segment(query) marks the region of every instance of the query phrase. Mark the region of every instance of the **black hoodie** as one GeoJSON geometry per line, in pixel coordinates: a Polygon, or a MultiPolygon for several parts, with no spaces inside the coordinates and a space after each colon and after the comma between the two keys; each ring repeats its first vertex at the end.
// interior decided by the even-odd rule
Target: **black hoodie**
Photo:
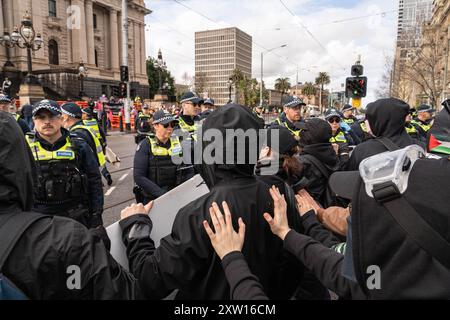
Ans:
{"type": "MultiPolygon", "coordinates": [[[[20,238],[8,257],[2,271],[9,279],[31,299],[133,299],[139,297],[137,283],[133,276],[120,267],[106,249],[101,239],[95,237],[81,224],[71,219],[54,216],[45,216],[32,224],[20,238]],[[73,273],[67,271],[70,266],[79,266],[81,275],[80,290],[72,290],[67,287],[68,279],[73,273]]],[[[35,176],[34,159],[16,121],[7,113],[0,111],[0,216],[12,213],[25,214],[30,211],[33,203],[33,176],[35,176]]],[[[3,241],[3,234],[0,232],[0,241],[3,241]]]]}
{"type": "MultiPolygon", "coordinates": [[[[420,144],[409,136],[405,129],[405,119],[410,109],[408,104],[398,99],[392,98],[380,99],[367,105],[366,118],[369,123],[371,131],[375,137],[385,137],[389,139],[396,145],[401,148],[414,144],[420,144]]],[[[347,170],[358,170],[361,161],[373,155],[387,151],[387,148],[379,141],[375,139],[370,139],[358,145],[353,151],[347,165],[347,170]]]]}
{"type": "MultiPolygon", "coordinates": [[[[258,151],[258,146],[247,141],[245,144],[246,158],[245,164],[236,164],[236,156],[233,163],[205,165],[200,170],[210,189],[209,193],[190,203],[179,211],[173,225],[172,233],[161,240],[160,246],[155,250],[153,241],[148,237],[128,237],[131,227],[136,223],[146,223],[151,226],[150,218],[144,216],[130,217],[121,221],[124,242],[126,246],[131,270],[138,278],[146,298],[162,298],[175,289],[181,289],[177,298],[192,299],[230,299],[230,290],[221,263],[220,258],[216,255],[202,224],[203,219],[210,222],[209,208],[214,200],[220,205],[225,200],[231,208],[234,229],[237,229],[237,221],[240,216],[246,225],[245,241],[242,251],[253,273],[260,279],[265,291],[270,298],[289,299],[299,283],[301,277],[300,264],[288,257],[282,247],[282,242],[271,233],[267,223],[262,216],[264,212],[273,213],[273,203],[268,191],[269,186],[255,177],[253,171],[257,159],[250,159],[248,150],[258,151]]],[[[258,130],[262,128],[262,124],[249,108],[231,103],[215,111],[204,121],[203,134],[209,129],[216,129],[223,133],[228,129],[258,130]]],[[[224,145],[229,147],[235,144],[233,139],[223,140],[224,145]]],[[[299,220],[297,215],[288,219],[299,220]]],[[[208,147],[211,143],[205,142],[204,147],[208,147]]]]}

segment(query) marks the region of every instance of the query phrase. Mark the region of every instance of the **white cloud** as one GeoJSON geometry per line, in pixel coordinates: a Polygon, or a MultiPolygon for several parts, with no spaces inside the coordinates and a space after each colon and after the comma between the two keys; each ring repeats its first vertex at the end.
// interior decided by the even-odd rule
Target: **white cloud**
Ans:
{"type": "Polygon", "coordinates": [[[354,6],[347,0],[344,8],[341,1],[326,1],[326,3],[336,3],[322,7],[323,1],[311,0],[282,0],[298,17],[294,17],[276,0],[196,0],[180,2],[210,18],[213,22],[173,1],[162,0],[158,1],[146,1],[147,7],[153,11],[146,19],[149,30],[146,34],[147,48],[147,55],[155,56],[160,47],[169,69],[180,83],[183,72],[194,75],[194,32],[204,30],[235,26],[250,34],[253,38],[253,77],[260,78],[260,52],[265,50],[259,46],[269,49],[284,44],[289,45],[264,55],[264,81],[268,87],[272,87],[277,77],[289,77],[295,83],[297,63],[301,69],[299,73],[299,81],[313,81],[319,71],[325,71],[330,74],[332,81],[329,88],[340,89],[340,84],[345,82],[345,77],[350,75],[350,67],[356,60],[358,54],[362,54],[362,62],[365,68],[365,74],[369,79],[369,94],[364,103],[375,100],[374,92],[382,73],[386,54],[392,55],[395,43],[397,19],[397,12],[388,12],[384,17],[380,15],[334,23],[336,21],[380,13],[397,9],[396,4],[389,0],[376,0],[355,1],[354,6]],[[325,51],[300,25],[306,25],[310,31],[326,49],[325,51]]]}

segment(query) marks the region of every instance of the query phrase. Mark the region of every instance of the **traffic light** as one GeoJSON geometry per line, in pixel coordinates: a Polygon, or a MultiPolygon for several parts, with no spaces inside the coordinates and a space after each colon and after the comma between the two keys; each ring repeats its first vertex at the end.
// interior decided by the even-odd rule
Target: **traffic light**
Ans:
{"type": "Polygon", "coordinates": [[[363,69],[364,69],[362,65],[358,64],[351,66],[351,75],[357,77],[361,76],[363,73],[363,69]]]}
{"type": "Polygon", "coordinates": [[[346,79],[346,97],[349,98],[354,98],[358,99],[366,96],[367,88],[367,77],[350,77],[346,79]]]}
{"type": "Polygon", "coordinates": [[[120,66],[120,81],[123,82],[127,82],[129,81],[128,66],[120,66]]]}
{"type": "Polygon", "coordinates": [[[127,84],[124,82],[120,82],[119,87],[119,94],[121,98],[122,96],[122,98],[127,96],[127,84]]]}

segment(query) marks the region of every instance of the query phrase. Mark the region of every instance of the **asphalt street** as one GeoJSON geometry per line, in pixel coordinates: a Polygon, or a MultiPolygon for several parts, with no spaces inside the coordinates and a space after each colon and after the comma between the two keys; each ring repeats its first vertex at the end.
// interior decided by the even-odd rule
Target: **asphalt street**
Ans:
{"type": "Polygon", "coordinates": [[[128,205],[135,201],[133,192],[132,191],[134,183],[133,176],[133,162],[136,146],[134,139],[134,134],[122,134],[118,132],[111,132],[107,139],[108,145],[118,156],[121,159],[120,168],[116,168],[107,162],[107,166],[113,178],[113,184],[109,187],[103,178],[104,188],[104,200],[105,198],[103,218],[105,227],[120,219],[120,211],[128,205]]]}

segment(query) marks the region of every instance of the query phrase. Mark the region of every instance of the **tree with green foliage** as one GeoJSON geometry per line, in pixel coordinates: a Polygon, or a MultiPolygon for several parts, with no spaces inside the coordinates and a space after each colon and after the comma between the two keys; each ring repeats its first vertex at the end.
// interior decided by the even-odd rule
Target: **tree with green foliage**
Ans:
{"type": "Polygon", "coordinates": [[[327,72],[319,72],[319,74],[317,78],[315,80],[316,85],[318,85],[320,86],[319,97],[319,108],[321,113],[323,112],[322,97],[322,93],[324,89],[324,85],[326,85],[330,84],[330,78],[327,72]]]}
{"type": "Polygon", "coordinates": [[[303,87],[302,90],[302,94],[306,96],[309,104],[311,97],[311,96],[315,96],[317,90],[315,86],[312,82],[306,82],[303,87]]]}
{"type": "Polygon", "coordinates": [[[167,69],[159,71],[154,65],[157,59],[150,57],[146,61],[147,71],[147,75],[149,87],[149,95],[152,99],[154,95],[158,93],[159,83],[159,72],[161,72],[161,81],[163,85],[166,82],[171,88],[166,91],[169,98],[175,96],[175,79],[167,69]]]}

